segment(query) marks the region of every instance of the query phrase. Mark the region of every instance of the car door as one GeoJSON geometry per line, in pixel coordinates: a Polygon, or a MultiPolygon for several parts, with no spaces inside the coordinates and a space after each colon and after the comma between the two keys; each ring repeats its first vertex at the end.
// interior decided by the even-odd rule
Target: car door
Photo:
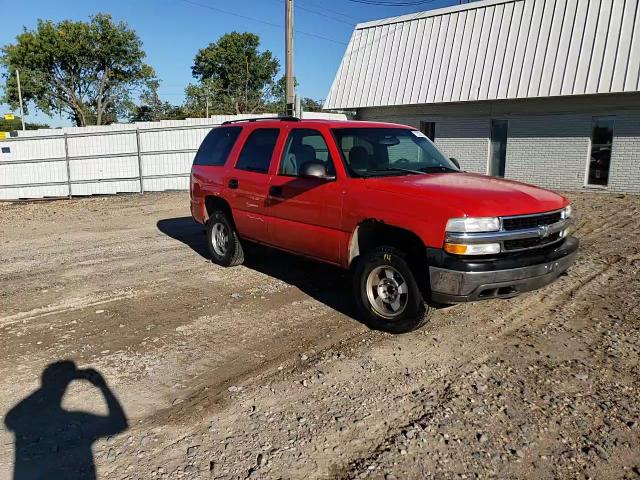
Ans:
{"type": "Polygon", "coordinates": [[[342,201],[343,196],[340,179],[336,175],[335,164],[329,151],[327,138],[320,130],[305,128],[290,128],[288,132],[276,174],[271,177],[266,213],[270,216],[269,233],[272,245],[294,252],[333,263],[340,264],[341,254],[340,247],[344,242],[345,233],[341,231],[342,201]],[[327,171],[332,178],[304,178],[299,175],[300,168],[305,162],[320,161],[325,163],[327,171]]]}
{"type": "Polygon", "coordinates": [[[234,167],[228,171],[228,176],[226,180],[228,200],[231,206],[236,227],[241,237],[264,243],[269,243],[269,232],[267,226],[266,213],[265,209],[267,202],[269,183],[269,170],[280,133],[280,128],[268,127],[260,127],[251,129],[247,127],[247,135],[234,167]]]}

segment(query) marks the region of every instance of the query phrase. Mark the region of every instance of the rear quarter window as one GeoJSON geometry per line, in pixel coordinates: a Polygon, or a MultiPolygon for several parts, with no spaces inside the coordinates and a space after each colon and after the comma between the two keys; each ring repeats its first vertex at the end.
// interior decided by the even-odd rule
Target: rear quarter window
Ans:
{"type": "Polygon", "coordinates": [[[213,129],[205,138],[199,148],[194,160],[194,165],[211,166],[221,166],[225,165],[227,159],[241,131],[241,127],[222,127],[213,129]]]}

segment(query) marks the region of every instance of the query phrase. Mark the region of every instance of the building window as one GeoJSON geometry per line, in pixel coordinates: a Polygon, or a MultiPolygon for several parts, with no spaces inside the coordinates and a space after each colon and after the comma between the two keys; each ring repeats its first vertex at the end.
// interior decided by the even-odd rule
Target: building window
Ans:
{"type": "Polygon", "coordinates": [[[10,153],[10,147],[1,147],[1,151],[3,154],[7,154],[10,153]]]}
{"type": "Polygon", "coordinates": [[[435,142],[435,135],[436,123],[434,122],[427,122],[421,121],[420,124],[420,131],[425,135],[433,142],[435,142]]]}
{"type": "Polygon", "coordinates": [[[491,120],[491,145],[488,174],[492,176],[504,177],[505,175],[507,145],[508,133],[508,121],[504,120],[491,120]]]}
{"type": "Polygon", "coordinates": [[[611,116],[605,117],[593,117],[591,145],[587,181],[587,185],[600,186],[608,186],[608,181],[613,139],[613,130],[615,117],[611,116]]]}

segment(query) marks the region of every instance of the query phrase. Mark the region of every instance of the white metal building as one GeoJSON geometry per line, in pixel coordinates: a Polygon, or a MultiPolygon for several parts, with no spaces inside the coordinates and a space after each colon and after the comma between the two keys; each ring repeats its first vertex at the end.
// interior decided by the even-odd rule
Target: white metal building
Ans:
{"type": "Polygon", "coordinates": [[[465,170],[496,175],[558,189],[594,188],[617,192],[640,193],[640,0],[485,0],[458,6],[357,24],[325,104],[326,109],[356,110],[360,119],[389,121],[414,125],[432,138],[449,155],[458,159],[465,170]]]}

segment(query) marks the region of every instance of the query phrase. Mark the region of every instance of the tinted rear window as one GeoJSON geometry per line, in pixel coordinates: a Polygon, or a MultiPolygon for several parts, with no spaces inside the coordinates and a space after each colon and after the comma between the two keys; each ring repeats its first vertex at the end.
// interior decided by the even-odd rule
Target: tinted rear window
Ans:
{"type": "Polygon", "coordinates": [[[268,172],[273,153],[279,134],[279,129],[257,129],[252,132],[247,139],[239,157],[236,167],[238,169],[262,173],[268,172]]]}
{"type": "Polygon", "coordinates": [[[194,165],[219,166],[224,165],[230,153],[241,130],[241,127],[226,127],[214,129],[206,136],[197,153],[194,160],[194,165]]]}

